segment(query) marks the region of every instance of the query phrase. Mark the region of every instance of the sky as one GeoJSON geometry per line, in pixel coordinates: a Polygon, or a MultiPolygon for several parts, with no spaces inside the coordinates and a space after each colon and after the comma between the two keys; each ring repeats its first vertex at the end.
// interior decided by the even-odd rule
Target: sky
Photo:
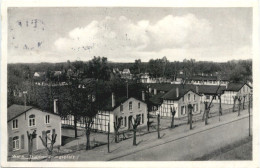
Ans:
{"type": "Polygon", "coordinates": [[[87,7],[73,8],[69,7],[57,8],[52,7],[30,8],[23,8],[8,8],[8,63],[64,62],[68,60],[72,61],[76,60],[87,61],[91,59],[95,56],[107,57],[108,61],[119,62],[133,62],[137,59],[147,62],[151,59],[163,58],[165,55],[169,61],[182,61],[185,59],[194,59],[197,61],[207,61],[224,62],[229,60],[248,59],[252,59],[252,8],[187,8],[159,7],[155,8],[147,7],[140,8],[134,7],[111,7],[107,8],[103,7],[87,7]]]}

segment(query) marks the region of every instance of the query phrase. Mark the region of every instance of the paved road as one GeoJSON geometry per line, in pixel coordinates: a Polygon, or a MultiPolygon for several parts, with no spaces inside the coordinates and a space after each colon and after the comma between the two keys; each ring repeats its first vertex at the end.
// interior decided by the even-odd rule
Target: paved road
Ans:
{"type": "Polygon", "coordinates": [[[242,119],[223,125],[188,136],[171,141],[168,141],[160,145],[148,148],[144,150],[133,153],[128,155],[114,158],[110,160],[119,160],[124,161],[122,160],[149,161],[154,161],[158,160],[162,161],[185,160],[193,160],[204,155],[209,153],[222,147],[233,143],[248,136],[248,118],[242,118],[242,119]]]}

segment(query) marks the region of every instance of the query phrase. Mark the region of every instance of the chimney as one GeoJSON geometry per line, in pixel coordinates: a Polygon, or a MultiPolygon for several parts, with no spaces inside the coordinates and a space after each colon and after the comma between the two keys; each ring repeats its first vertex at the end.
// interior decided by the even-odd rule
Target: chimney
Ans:
{"type": "Polygon", "coordinates": [[[145,93],[146,92],[142,91],[142,101],[145,101],[145,93]]]}
{"type": "Polygon", "coordinates": [[[154,95],[158,94],[157,93],[157,89],[154,89],[154,95]]]}
{"type": "Polygon", "coordinates": [[[116,107],[115,106],[115,96],[113,92],[112,94],[112,108],[116,107]]]}
{"type": "Polygon", "coordinates": [[[199,93],[199,87],[200,86],[196,85],[196,93],[199,93]]]}
{"type": "Polygon", "coordinates": [[[58,113],[58,108],[57,103],[58,99],[54,99],[54,113],[58,114],[56,113],[58,113]]]}
{"type": "Polygon", "coordinates": [[[176,96],[178,99],[179,95],[179,88],[177,86],[176,91],[176,96]]]}

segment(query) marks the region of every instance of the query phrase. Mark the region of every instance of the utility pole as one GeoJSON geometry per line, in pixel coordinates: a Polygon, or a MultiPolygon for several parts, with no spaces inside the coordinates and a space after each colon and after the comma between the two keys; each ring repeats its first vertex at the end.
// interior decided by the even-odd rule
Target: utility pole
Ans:
{"type": "Polygon", "coordinates": [[[107,145],[108,149],[108,153],[110,153],[110,148],[109,144],[110,146],[109,142],[110,128],[110,123],[108,121],[108,140],[107,138],[108,142],[108,147],[107,145]]]}
{"type": "Polygon", "coordinates": [[[248,108],[249,116],[249,136],[251,136],[250,129],[251,125],[250,127],[250,108],[251,100],[251,96],[249,92],[249,104],[248,108]]]}

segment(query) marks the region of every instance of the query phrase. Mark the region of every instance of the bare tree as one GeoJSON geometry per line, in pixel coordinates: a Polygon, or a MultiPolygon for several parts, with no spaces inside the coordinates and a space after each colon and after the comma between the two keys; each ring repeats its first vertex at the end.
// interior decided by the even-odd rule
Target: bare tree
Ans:
{"type": "Polygon", "coordinates": [[[171,128],[172,128],[176,127],[174,125],[174,119],[176,112],[175,108],[173,107],[174,108],[171,107],[172,120],[171,121],[171,128]]]}
{"type": "Polygon", "coordinates": [[[222,115],[222,107],[221,104],[222,106],[221,102],[222,104],[221,99],[221,94],[218,95],[219,101],[219,115],[222,115]]]}
{"type": "Polygon", "coordinates": [[[33,133],[29,133],[27,130],[28,144],[28,161],[31,161],[32,152],[33,148],[33,139],[35,139],[37,135],[36,132],[36,130],[34,130],[33,133]]]}
{"type": "Polygon", "coordinates": [[[118,140],[119,132],[118,132],[121,126],[121,124],[123,119],[122,115],[119,119],[118,117],[118,121],[114,122],[114,126],[115,138],[115,142],[118,143],[118,140]]]}
{"type": "Polygon", "coordinates": [[[160,139],[160,114],[158,114],[157,119],[157,129],[158,135],[158,139],[160,139]]]}
{"type": "Polygon", "coordinates": [[[240,95],[237,99],[239,103],[238,106],[238,116],[240,116],[241,105],[242,97],[240,95]]]}
{"type": "Polygon", "coordinates": [[[233,112],[235,112],[235,109],[236,101],[238,97],[237,96],[233,96],[233,112]]]}
{"type": "Polygon", "coordinates": [[[86,141],[86,150],[87,150],[91,149],[90,142],[90,135],[92,127],[92,126],[94,122],[92,118],[93,117],[85,117],[85,131],[87,143],[86,141]]]}
{"type": "Polygon", "coordinates": [[[135,145],[137,145],[136,140],[136,134],[137,128],[140,124],[141,119],[141,115],[140,114],[136,116],[136,120],[133,116],[134,124],[132,120],[131,121],[131,122],[133,126],[133,134],[134,132],[133,139],[133,145],[137,146],[135,145]]]}
{"type": "Polygon", "coordinates": [[[51,161],[51,158],[53,150],[53,146],[56,141],[57,134],[55,133],[55,129],[53,129],[52,132],[51,137],[47,136],[47,135],[46,131],[43,131],[42,134],[42,138],[40,135],[39,137],[41,140],[43,145],[46,149],[48,153],[48,155],[47,160],[50,161],[51,161]],[[47,145],[50,144],[49,146],[47,145]]]}
{"type": "Polygon", "coordinates": [[[188,122],[190,125],[190,129],[192,129],[192,113],[193,107],[190,103],[188,106],[188,122]]]}

